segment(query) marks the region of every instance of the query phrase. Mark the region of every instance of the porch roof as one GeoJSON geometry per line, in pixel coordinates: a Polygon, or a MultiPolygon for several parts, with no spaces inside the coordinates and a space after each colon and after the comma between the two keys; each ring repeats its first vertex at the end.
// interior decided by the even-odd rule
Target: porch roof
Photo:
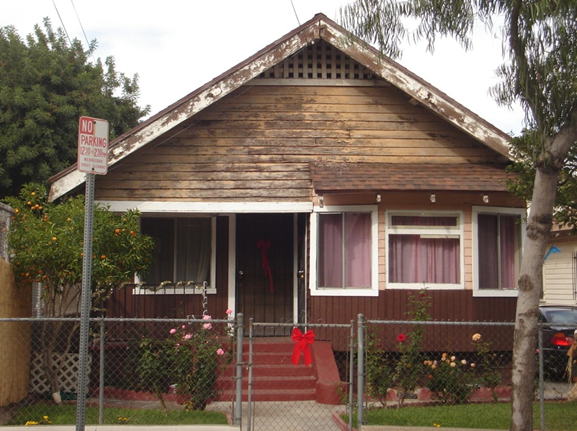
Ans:
{"type": "Polygon", "coordinates": [[[395,191],[431,191],[435,190],[458,191],[505,192],[507,180],[511,175],[506,173],[504,165],[479,165],[459,164],[455,165],[423,164],[386,164],[370,163],[348,164],[322,164],[312,163],[311,168],[311,175],[314,189],[317,194],[332,193],[395,191]]]}

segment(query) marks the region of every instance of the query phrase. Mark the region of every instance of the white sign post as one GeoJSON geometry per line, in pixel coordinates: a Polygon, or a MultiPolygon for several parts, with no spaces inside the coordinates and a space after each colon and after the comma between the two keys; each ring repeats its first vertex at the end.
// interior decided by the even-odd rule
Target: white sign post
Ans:
{"type": "Polygon", "coordinates": [[[95,174],[103,175],[107,173],[108,141],[109,126],[107,121],[88,117],[81,117],[79,121],[78,148],[78,156],[77,167],[78,171],[86,173],[83,261],[81,308],[79,359],[77,404],[76,431],[85,431],[85,423],[86,399],[88,380],[88,361],[89,319],[91,304],[91,277],[93,230],[95,174]]]}

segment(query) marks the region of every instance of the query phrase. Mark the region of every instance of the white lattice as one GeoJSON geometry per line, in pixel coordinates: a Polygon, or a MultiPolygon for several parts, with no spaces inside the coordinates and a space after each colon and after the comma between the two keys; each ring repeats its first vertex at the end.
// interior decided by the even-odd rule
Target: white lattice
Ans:
{"type": "MultiPolygon", "coordinates": [[[[71,392],[78,393],[79,354],[67,353],[69,354],[53,353],[52,360],[55,366],[60,366],[59,380],[61,392],[71,392]]],[[[39,352],[34,352],[30,370],[30,392],[35,393],[43,394],[51,391],[42,370],[42,356],[39,352]]],[[[90,374],[91,357],[89,355],[88,360],[88,374],[90,374]]]]}

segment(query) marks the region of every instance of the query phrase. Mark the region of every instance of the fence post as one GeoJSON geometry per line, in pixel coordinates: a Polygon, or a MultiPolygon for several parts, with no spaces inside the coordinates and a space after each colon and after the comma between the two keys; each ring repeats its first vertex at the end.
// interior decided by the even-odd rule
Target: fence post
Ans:
{"type": "Polygon", "coordinates": [[[543,333],[542,331],[543,327],[541,323],[539,323],[538,328],[538,348],[539,352],[538,356],[539,360],[539,392],[540,414],[540,430],[545,431],[545,413],[544,409],[545,405],[544,400],[544,369],[543,346],[543,333]]]}
{"type": "Polygon", "coordinates": [[[236,326],[237,347],[236,362],[236,407],[235,416],[233,420],[235,425],[240,425],[242,428],[242,369],[243,363],[242,359],[243,351],[243,334],[244,318],[242,313],[237,313],[236,326]]]}
{"type": "Polygon", "coordinates": [[[100,375],[99,382],[99,423],[101,426],[104,422],[104,390],[105,384],[104,380],[105,366],[105,326],[104,315],[102,315],[100,322],[100,358],[99,371],[100,375]]]}
{"type": "Polygon", "coordinates": [[[357,392],[357,428],[358,430],[362,429],[363,421],[363,404],[364,382],[364,337],[363,333],[364,327],[364,314],[358,314],[357,319],[357,324],[358,338],[357,342],[358,346],[357,365],[357,377],[358,381],[357,392]]]}
{"type": "Polygon", "coordinates": [[[354,320],[350,320],[350,331],[349,335],[350,339],[349,346],[349,350],[350,354],[349,359],[349,401],[348,405],[349,415],[349,430],[353,430],[354,399],[354,390],[353,386],[354,378],[353,379],[354,371],[354,320]]]}

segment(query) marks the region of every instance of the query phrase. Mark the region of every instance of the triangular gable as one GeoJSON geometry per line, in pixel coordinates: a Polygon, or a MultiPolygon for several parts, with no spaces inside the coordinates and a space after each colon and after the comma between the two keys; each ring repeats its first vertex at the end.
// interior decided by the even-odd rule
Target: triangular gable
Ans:
{"type": "MultiPolygon", "coordinates": [[[[178,101],[118,138],[111,143],[109,151],[109,166],[112,166],[136,151],[146,146],[159,144],[165,134],[238,88],[269,70],[309,45],[322,40],[333,46],[362,66],[406,93],[415,103],[419,103],[469,135],[509,159],[507,135],[400,65],[365,43],[353,37],[350,33],[322,14],[317,14],[314,18],[233,68],[178,101]]],[[[75,165],[51,178],[52,184],[50,195],[51,200],[57,199],[85,182],[85,174],[78,171],[75,165]]]]}

